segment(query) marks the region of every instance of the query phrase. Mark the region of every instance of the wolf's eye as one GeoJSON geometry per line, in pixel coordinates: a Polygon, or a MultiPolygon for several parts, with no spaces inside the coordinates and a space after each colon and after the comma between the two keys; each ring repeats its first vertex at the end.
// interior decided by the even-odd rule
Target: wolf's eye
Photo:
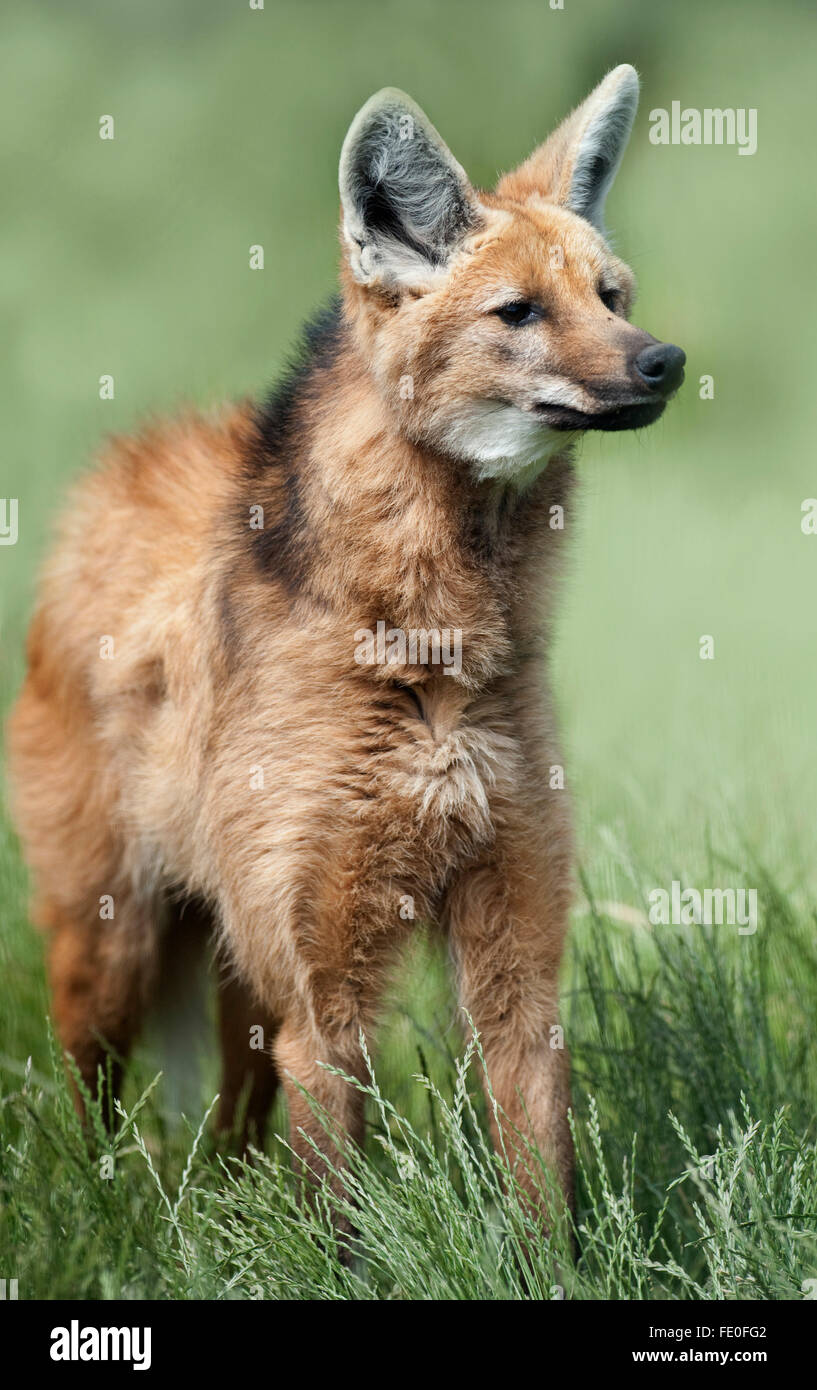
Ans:
{"type": "Polygon", "coordinates": [[[502,306],[494,311],[501,321],[507,325],[517,327],[523,326],[542,318],[544,312],[536,305],[526,301],[517,301],[502,306]]]}
{"type": "Polygon", "coordinates": [[[619,294],[618,290],[612,289],[599,289],[598,294],[601,301],[608,310],[613,313],[617,313],[619,308],[619,294]]]}

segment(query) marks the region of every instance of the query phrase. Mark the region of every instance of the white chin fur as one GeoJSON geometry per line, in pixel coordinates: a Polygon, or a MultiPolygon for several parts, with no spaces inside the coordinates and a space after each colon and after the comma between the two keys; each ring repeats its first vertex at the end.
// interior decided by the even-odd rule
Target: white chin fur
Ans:
{"type": "Polygon", "coordinates": [[[571,435],[551,429],[532,413],[515,406],[486,400],[472,402],[459,417],[447,426],[445,441],[448,452],[471,463],[476,476],[480,481],[492,478],[511,480],[522,474],[529,481],[543,467],[551,456],[567,445],[571,435]]]}

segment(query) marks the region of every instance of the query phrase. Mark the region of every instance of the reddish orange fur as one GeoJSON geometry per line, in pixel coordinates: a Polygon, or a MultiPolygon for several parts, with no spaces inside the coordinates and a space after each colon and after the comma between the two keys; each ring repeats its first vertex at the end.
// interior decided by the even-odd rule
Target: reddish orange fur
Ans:
{"type": "Polygon", "coordinates": [[[619,370],[634,328],[598,307],[598,268],[614,264],[629,296],[632,279],[589,225],[549,200],[555,159],[544,150],[532,175],[529,165],[480,198],[485,216],[443,283],[404,296],[359,283],[344,266],[344,323],[339,348],[310,378],[294,413],[297,457],[253,465],[265,448],[258,417],[245,405],[210,419],[193,417],[111,444],[99,470],[80,481],[42,590],[28,645],[28,673],[11,724],[11,763],[18,823],[37,887],[36,917],[51,933],[52,1008],[62,1041],[92,1085],[105,1040],[125,1055],[154,989],[163,899],[183,893],[208,906],[233,969],[223,1007],[223,1127],[229,1128],[243,1081],[254,1079],[251,1119],[259,1130],[274,1087],[273,1061],[265,1080],[247,1044],[251,1021],[265,1021],[275,1066],[288,1091],[293,1145],[315,1166],[305,1135],[327,1144],[295,1081],[315,1095],[358,1142],[363,1137],[361,1096],[319,1064],[360,1073],[359,1030],[372,1028],[393,954],[415,929],[401,905],[448,934],[461,996],[481,1035],[495,1096],[512,1123],[531,1134],[571,1194],[568,1052],[553,1045],[559,969],[571,894],[571,836],[567,792],[550,788],[552,766],[561,763],[545,676],[545,653],[562,533],[551,525],[552,507],[569,507],[572,468],[563,450],[525,490],[477,481],[464,463],[427,442],[437,411],[453,398],[522,388],[544,370],[538,354],[509,360],[496,320],[479,318],[479,302],[506,280],[552,296],[561,368],[591,381],[619,370]],[[426,666],[367,667],[354,662],[355,633],[380,621],[399,629],[462,629],[463,670],[457,679],[426,666]],[[264,507],[265,561],[249,528],[251,506],[264,507]],[[544,249],[556,242],[566,250],[564,273],[552,276],[544,249]],[[99,899],[109,893],[115,900],[115,920],[99,921],[99,899]],[[101,637],[114,639],[113,660],[100,659],[101,637]],[[396,389],[407,373],[414,382],[413,400],[396,389]]]}

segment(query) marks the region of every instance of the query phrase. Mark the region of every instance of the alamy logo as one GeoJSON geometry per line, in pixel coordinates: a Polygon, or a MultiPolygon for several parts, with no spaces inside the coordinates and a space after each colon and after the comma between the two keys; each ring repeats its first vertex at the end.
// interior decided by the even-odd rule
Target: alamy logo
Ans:
{"type": "Polygon", "coordinates": [[[68,1327],[59,1326],[52,1329],[50,1356],[53,1361],[130,1361],[134,1370],[148,1370],[151,1365],[151,1328],[81,1327],[75,1318],[68,1327]]]}
{"type": "Polygon", "coordinates": [[[369,629],[359,629],[354,633],[356,663],[360,665],[390,664],[399,665],[441,665],[444,675],[460,675],[462,668],[462,631],[458,629],[420,629],[387,629],[384,621],[377,621],[375,634],[369,629]]]}
{"type": "Polygon", "coordinates": [[[681,101],[673,101],[669,111],[663,108],[654,108],[649,115],[650,124],[649,139],[652,144],[695,145],[737,145],[739,155],[753,155],[757,149],[757,109],[733,108],[681,108],[681,101]]]}
{"type": "Polygon", "coordinates": [[[1,498],[0,503],[0,545],[15,545],[18,538],[18,498],[1,498]]]}
{"type": "Polygon", "coordinates": [[[702,892],[695,888],[681,889],[680,881],[672,880],[670,893],[660,887],[649,892],[649,920],[652,925],[738,925],[739,935],[750,935],[756,932],[758,923],[757,890],[707,888],[702,892]]]}

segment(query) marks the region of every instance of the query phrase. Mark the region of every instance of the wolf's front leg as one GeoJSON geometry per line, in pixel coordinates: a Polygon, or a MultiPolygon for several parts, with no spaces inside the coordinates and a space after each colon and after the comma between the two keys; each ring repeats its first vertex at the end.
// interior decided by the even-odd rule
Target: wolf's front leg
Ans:
{"type": "MultiPolygon", "coordinates": [[[[371,1043],[392,948],[389,933],[382,928],[384,913],[380,900],[373,900],[370,912],[364,887],[355,883],[351,894],[358,898],[353,909],[338,896],[326,914],[316,913],[309,930],[301,934],[296,980],[274,1046],[275,1062],[287,1095],[291,1144],[296,1166],[312,1186],[324,1182],[335,1195],[348,1194],[342,1175],[352,1150],[363,1148],[365,1097],[356,1083],[367,1079],[361,1034],[371,1043]]],[[[336,1216],[338,1228],[348,1233],[353,1222],[336,1216]]]]}
{"type": "Polygon", "coordinates": [[[569,1209],[573,1206],[574,1156],[568,1117],[570,1102],[569,1058],[558,1016],[558,975],[568,914],[569,876],[568,860],[529,843],[504,851],[499,847],[491,860],[462,873],[453,886],[448,899],[448,923],[457,967],[461,1005],[471,1016],[482,1043],[491,1090],[502,1114],[492,1122],[495,1143],[505,1151],[520,1183],[540,1210],[545,1228],[552,1224],[544,1177],[519,1134],[534,1145],[560,1184],[569,1209]]]}
{"type": "MultiPolygon", "coordinates": [[[[298,1166],[311,1180],[320,1182],[328,1177],[332,1169],[343,1169],[347,1160],[349,1143],[362,1148],[364,1133],[364,1096],[347,1077],[362,1078],[362,1057],[358,1033],[363,1022],[353,1015],[343,1027],[320,1026],[307,1002],[299,999],[293,1005],[276,1039],[275,1059],[282,1076],[288,1100],[291,1146],[298,1166]],[[331,1068],[343,1072],[343,1077],[337,1076],[331,1068]]],[[[330,1178],[330,1187],[337,1189],[340,1181],[330,1178]]]]}

